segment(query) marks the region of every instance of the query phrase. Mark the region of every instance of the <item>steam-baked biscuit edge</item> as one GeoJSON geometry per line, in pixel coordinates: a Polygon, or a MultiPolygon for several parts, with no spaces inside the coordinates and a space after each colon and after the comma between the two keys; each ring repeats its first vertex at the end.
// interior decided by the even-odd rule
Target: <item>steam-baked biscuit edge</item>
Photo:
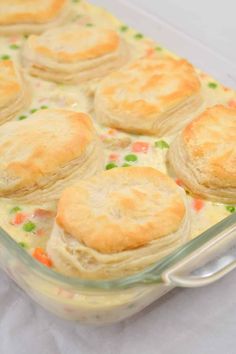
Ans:
{"type": "Polygon", "coordinates": [[[112,73],[102,80],[98,86],[95,97],[95,113],[97,121],[102,125],[125,131],[129,133],[152,135],[159,136],[172,134],[179,130],[191,119],[194,112],[200,108],[203,102],[201,83],[192,65],[186,61],[169,58],[141,59],[133,61],[119,70],[112,73]],[[175,80],[177,76],[180,89],[174,89],[173,94],[160,94],[156,85],[160,79],[160,89],[175,80]],[[167,70],[168,66],[174,70],[174,79],[167,70]],[[139,92],[143,92],[143,96],[139,98],[139,92]],[[145,100],[145,91],[149,98],[145,100]],[[149,96],[153,86],[152,97],[149,96]]]}
{"type": "MultiPolygon", "coordinates": [[[[217,151],[212,155],[211,160],[213,165],[211,166],[206,162],[204,157],[208,151],[207,144],[203,145],[206,148],[201,147],[199,140],[199,134],[206,134],[210,137],[210,124],[215,129],[219,126],[220,134],[226,129],[226,119],[225,117],[219,125],[219,119],[225,114],[231,114],[236,128],[236,110],[222,105],[216,105],[207,109],[189,124],[186,127],[175,139],[172,143],[168,152],[167,159],[170,167],[174,173],[182,182],[188,190],[196,196],[202,198],[216,202],[232,204],[236,204],[236,169],[235,164],[231,160],[231,173],[228,173],[224,167],[227,162],[227,156],[223,157],[222,164],[219,160],[215,160],[218,153],[217,151]],[[202,170],[195,166],[201,159],[204,169],[202,170]],[[189,155],[188,148],[191,144],[191,151],[195,152],[195,156],[189,155]],[[209,175],[205,176],[204,171],[206,168],[209,175]],[[218,181],[218,187],[215,183],[215,177],[218,181]],[[222,165],[223,170],[216,167],[222,165]],[[235,173],[233,171],[235,166],[235,173]],[[213,169],[215,163],[215,168],[213,169]]],[[[236,139],[236,129],[227,127],[231,135],[226,138],[226,143],[230,142],[233,144],[236,139]]],[[[213,144],[219,145],[220,143],[217,133],[213,144]]],[[[232,156],[236,156],[236,147],[231,152],[232,156]]],[[[221,153],[225,147],[222,145],[221,153]]]]}

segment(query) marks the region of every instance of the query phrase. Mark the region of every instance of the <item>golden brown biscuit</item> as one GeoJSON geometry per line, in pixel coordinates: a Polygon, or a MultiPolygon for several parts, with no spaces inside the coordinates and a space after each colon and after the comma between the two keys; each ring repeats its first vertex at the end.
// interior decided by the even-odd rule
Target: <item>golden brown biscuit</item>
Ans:
{"type": "Polygon", "coordinates": [[[127,46],[115,31],[109,29],[92,27],[93,28],[84,27],[77,24],[73,24],[69,26],[53,29],[46,32],[39,36],[30,36],[26,42],[22,54],[22,60],[23,64],[31,75],[40,77],[47,80],[51,80],[56,82],[71,83],[78,83],[102,76],[119,67],[127,61],[127,46]]]}
{"type": "Polygon", "coordinates": [[[2,124],[9,120],[13,118],[30,103],[30,96],[28,86],[24,79],[21,71],[17,69],[15,65],[12,61],[8,60],[0,61],[0,124],[2,124]]]}
{"type": "Polygon", "coordinates": [[[48,252],[57,268],[64,273],[89,278],[118,276],[132,273],[149,265],[165,255],[182,243],[188,236],[188,223],[183,191],[167,176],[155,169],[148,167],[132,167],[128,168],[118,168],[101,173],[94,177],[71,186],[64,191],[59,202],[55,226],[48,244],[48,252]]]}
{"type": "Polygon", "coordinates": [[[198,196],[215,201],[226,203],[236,203],[236,109],[231,108],[221,105],[216,105],[208,109],[190,123],[179,135],[171,145],[168,157],[170,163],[175,173],[190,190],[198,196]]]}
{"type": "Polygon", "coordinates": [[[27,120],[7,123],[0,128],[0,196],[30,202],[53,200],[57,199],[62,191],[68,184],[92,175],[103,169],[103,152],[95,131],[90,119],[86,114],[64,110],[45,110],[35,113],[27,120]]]}
{"type": "Polygon", "coordinates": [[[0,0],[0,34],[23,33],[39,33],[51,27],[65,23],[71,18],[72,14],[71,4],[69,0],[0,0]]]}
{"type": "Polygon", "coordinates": [[[112,73],[103,80],[99,85],[95,99],[95,110],[97,119],[101,124],[126,131],[130,133],[155,135],[159,136],[169,134],[181,128],[189,119],[188,115],[199,107],[201,103],[201,85],[192,65],[184,60],[177,60],[170,58],[143,58],[131,63],[118,71],[112,73]]]}

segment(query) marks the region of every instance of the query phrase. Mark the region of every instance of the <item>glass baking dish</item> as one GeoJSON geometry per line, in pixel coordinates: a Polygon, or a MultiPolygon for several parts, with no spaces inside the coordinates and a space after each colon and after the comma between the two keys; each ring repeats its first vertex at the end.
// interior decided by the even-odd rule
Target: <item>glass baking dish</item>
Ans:
{"type": "MultiPolygon", "coordinates": [[[[70,278],[57,273],[37,262],[16,243],[4,230],[0,228],[0,265],[19,286],[23,289],[38,303],[50,311],[63,318],[71,320],[77,320],[83,323],[100,324],[106,324],[120,321],[138,312],[170,290],[177,286],[182,287],[196,287],[209,284],[219,279],[236,267],[236,213],[225,219],[152,266],[144,271],[122,279],[102,281],[88,281],[77,278],[70,278]]],[[[180,55],[188,58],[197,66],[215,76],[220,81],[229,86],[233,86],[235,79],[231,73],[236,72],[233,64],[187,36],[177,31],[172,27],[161,20],[131,5],[127,1],[117,0],[112,3],[108,0],[93,1],[103,6],[115,14],[125,22],[139,29],[160,43],[164,43],[170,49],[180,55]]]]}

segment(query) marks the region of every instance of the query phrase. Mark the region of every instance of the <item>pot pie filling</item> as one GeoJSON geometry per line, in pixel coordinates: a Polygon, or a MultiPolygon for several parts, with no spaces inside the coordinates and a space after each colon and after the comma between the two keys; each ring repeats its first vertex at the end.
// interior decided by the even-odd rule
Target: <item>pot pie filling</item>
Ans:
{"type": "MultiPolygon", "coordinates": [[[[94,125],[104,146],[106,158],[103,170],[110,170],[118,167],[127,168],[131,166],[140,166],[153,167],[168,175],[166,159],[170,144],[175,138],[176,134],[158,137],[146,135],[139,135],[126,133],[113,128],[105,127],[99,124],[94,117],[93,99],[95,90],[101,79],[96,79],[74,85],[69,85],[47,81],[37,78],[28,76],[27,78],[32,88],[32,101],[29,107],[16,116],[15,121],[29,120],[37,111],[56,108],[88,113],[92,116],[94,125]]],[[[56,202],[52,202],[36,204],[25,204],[5,198],[0,198],[0,211],[1,215],[0,226],[9,233],[15,241],[38,261],[50,268],[54,268],[53,262],[48,255],[46,250],[56,214],[56,202]]],[[[140,57],[149,58],[159,57],[163,59],[170,57],[178,60],[178,57],[150,39],[130,28],[105,11],[83,1],[73,1],[72,4],[75,15],[74,22],[85,28],[95,28],[99,33],[99,28],[105,27],[118,32],[121,37],[126,40],[132,51],[132,56],[135,60],[140,57]]],[[[232,204],[224,204],[196,198],[188,192],[187,197],[189,209],[191,216],[191,238],[195,237],[236,210],[236,206],[232,204]]],[[[222,85],[205,73],[196,69],[202,88],[203,103],[194,113],[190,113],[190,119],[196,116],[207,108],[216,104],[223,104],[231,108],[236,108],[236,92],[222,85]]],[[[20,51],[27,39],[25,35],[14,34],[0,38],[0,61],[5,61],[11,59],[16,62],[20,62],[20,51]]],[[[183,182],[176,177],[172,176],[179,186],[183,186],[183,182]]]]}

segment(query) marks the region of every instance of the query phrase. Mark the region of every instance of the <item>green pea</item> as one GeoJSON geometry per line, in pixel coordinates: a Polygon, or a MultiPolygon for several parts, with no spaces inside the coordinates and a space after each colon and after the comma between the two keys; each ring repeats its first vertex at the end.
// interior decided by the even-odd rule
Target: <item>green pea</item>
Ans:
{"type": "Polygon", "coordinates": [[[154,49],[157,51],[162,51],[163,48],[159,46],[158,46],[154,49]]]}
{"type": "Polygon", "coordinates": [[[43,105],[39,108],[44,109],[48,109],[48,106],[44,105],[43,105]]]}
{"type": "Polygon", "coordinates": [[[27,118],[27,116],[26,115],[22,115],[18,117],[18,120],[23,120],[27,118]]]}
{"type": "Polygon", "coordinates": [[[230,213],[234,213],[236,208],[233,206],[226,206],[226,210],[230,212],[230,213]]]}
{"type": "Polygon", "coordinates": [[[73,3],[79,3],[81,1],[79,0],[72,0],[73,3]]]}
{"type": "Polygon", "coordinates": [[[91,23],[87,23],[86,26],[88,27],[92,27],[95,26],[91,23]]]}
{"type": "Polygon", "coordinates": [[[167,149],[169,148],[169,144],[165,141],[164,140],[160,140],[155,142],[155,147],[162,149],[167,149]]]}
{"type": "Polygon", "coordinates": [[[27,222],[23,225],[23,230],[27,232],[29,232],[33,231],[36,227],[36,226],[33,222],[29,221],[27,222]]]}
{"type": "Polygon", "coordinates": [[[127,32],[129,28],[128,26],[124,25],[123,25],[118,29],[122,32],[127,32]]]}
{"type": "Polygon", "coordinates": [[[24,242],[18,242],[19,247],[20,246],[24,249],[28,248],[28,245],[24,242]]]}
{"type": "Polygon", "coordinates": [[[144,34],[138,33],[134,35],[134,38],[140,40],[138,39],[143,39],[144,36],[142,35],[144,34]]]}
{"type": "Polygon", "coordinates": [[[10,58],[10,56],[8,55],[2,55],[1,58],[3,60],[9,60],[10,58]]]}
{"type": "Polygon", "coordinates": [[[106,166],[106,170],[108,170],[118,167],[115,163],[108,163],[106,166]]]}
{"type": "Polygon", "coordinates": [[[216,89],[218,87],[217,83],[213,82],[209,82],[208,85],[208,87],[212,89],[216,89]]]}
{"type": "Polygon", "coordinates": [[[127,163],[125,163],[121,166],[124,167],[131,167],[131,165],[127,163]]]}
{"type": "Polygon", "coordinates": [[[24,34],[23,36],[26,40],[29,36],[29,34],[24,34]]]}
{"type": "Polygon", "coordinates": [[[19,45],[15,44],[11,44],[10,47],[10,49],[15,50],[19,49],[21,47],[19,45]]]}
{"type": "Polygon", "coordinates": [[[18,206],[16,206],[12,208],[11,207],[10,212],[11,214],[18,213],[16,212],[23,210],[18,206]]]}
{"type": "Polygon", "coordinates": [[[31,109],[30,112],[32,114],[36,112],[37,112],[38,109],[34,108],[35,109],[31,109]]]}
{"type": "Polygon", "coordinates": [[[130,155],[126,155],[124,158],[126,161],[131,162],[135,162],[139,159],[138,158],[135,154],[128,154],[130,155]]]}

